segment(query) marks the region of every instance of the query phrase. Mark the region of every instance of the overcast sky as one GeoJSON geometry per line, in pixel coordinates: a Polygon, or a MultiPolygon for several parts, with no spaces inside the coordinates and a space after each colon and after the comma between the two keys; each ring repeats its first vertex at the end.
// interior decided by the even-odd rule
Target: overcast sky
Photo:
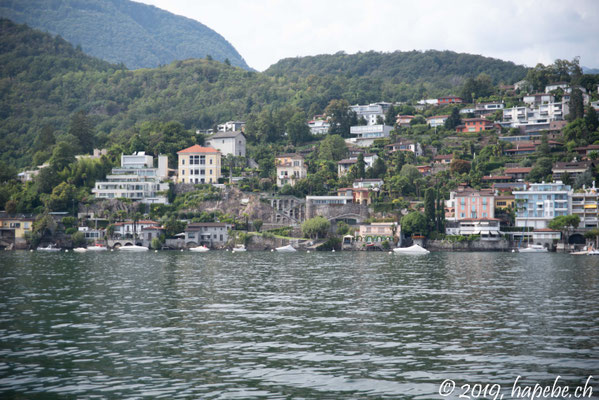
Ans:
{"type": "Polygon", "coordinates": [[[435,1],[419,0],[411,1],[389,0],[143,0],[136,0],[197,20],[219,33],[233,45],[251,67],[261,71],[282,58],[344,51],[348,53],[372,50],[388,52],[398,50],[450,50],[494,57],[530,66],[540,63],[551,64],[556,58],[569,59],[579,55],[583,66],[599,68],[599,0],[505,0],[435,1]]]}

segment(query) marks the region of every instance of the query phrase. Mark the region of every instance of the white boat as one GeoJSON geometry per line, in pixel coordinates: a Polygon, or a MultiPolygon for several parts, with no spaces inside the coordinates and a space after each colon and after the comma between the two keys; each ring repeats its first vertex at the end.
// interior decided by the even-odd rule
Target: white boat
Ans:
{"type": "Polygon", "coordinates": [[[208,247],[201,245],[203,246],[199,246],[192,248],[190,248],[189,251],[196,252],[206,252],[210,250],[208,247]]]}
{"type": "Polygon", "coordinates": [[[53,244],[50,244],[46,247],[39,247],[38,246],[37,251],[56,252],[59,252],[61,249],[57,247],[53,244]]]}
{"type": "Polygon", "coordinates": [[[79,248],[75,248],[74,247],[73,252],[79,253],[83,253],[87,252],[87,249],[82,247],[77,247],[79,248]]]}
{"type": "Polygon", "coordinates": [[[127,245],[119,247],[120,252],[121,251],[140,252],[147,251],[150,249],[149,248],[144,246],[132,245],[128,246],[127,245]]]}
{"type": "Polygon", "coordinates": [[[96,244],[92,246],[88,246],[87,249],[89,251],[106,251],[108,250],[106,246],[98,244],[96,244]]]}
{"type": "Polygon", "coordinates": [[[246,249],[244,245],[238,245],[234,248],[233,248],[232,252],[246,252],[246,249]]]}
{"type": "Polygon", "coordinates": [[[431,252],[416,244],[412,245],[413,246],[402,248],[396,248],[392,251],[396,254],[420,255],[428,254],[431,252]]]}
{"type": "Polygon", "coordinates": [[[294,246],[289,245],[285,246],[279,247],[275,249],[278,252],[294,252],[298,251],[293,247],[294,246]]]}
{"type": "Polygon", "coordinates": [[[541,245],[536,244],[532,244],[524,248],[520,248],[518,251],[521,253],[533,253],[548,252],[547,248],[541,245]]]}

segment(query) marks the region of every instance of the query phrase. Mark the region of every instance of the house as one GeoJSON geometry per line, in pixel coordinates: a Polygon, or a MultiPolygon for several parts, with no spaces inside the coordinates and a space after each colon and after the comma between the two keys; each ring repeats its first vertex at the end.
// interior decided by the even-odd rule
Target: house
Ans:
{"type": "Polygon", "coordinates": [[[483,176],[482,181],[489,184],[496,183],[504,183],[512,181],[514,179],[510,176],[506,175],[491,175],[487,176],[483,176]]]}
{"type": "MultiPolygon", "coordinates": [[[[338,162],[338,176],[340,177],[348,173],[351,167],[357,163],[358,156],[350,156],[350,159],[345,159],[338,162]]],[[[364,160],[366,169],[371,168],[378,157],[376,154],[368,153],[362,153],[364,160]]]]}
{"type": "Polygon", "coordinates": [[[455,104],[463,103],[463,99],[459,97],[455,96],[444,96],[446,97],[441,97],[437,99],[437,103],[438,105],[455,104]]]}
{"type": "Polygon", "coordinates": [[[245,122],[241,121],[229,121],[222,124],[217,125],[217,131],[220,132],[239,131],[243,131],[245,127],[245,122]]]}
{"type": "Polygon", "coordinates": [[[398,224],[394,222],[385,222],[383,223],[379,223],[363,224],[359,225],[358,235],[359,235],[362,241],[369,243],[380,242],[387,241],[394,244],[395,238],[399,233],[400,229],[398,224]]]}
{"type": "Polygon", "coordinates": [[[277,178],[277,186],[281,187],[287,184],[294,186],[297,181],[307,177],[307,166],[304,161],[304,157],[299,154],[283,154],[275,157],[275,163],[277,178]]]}
{"type": "Polygon", "coordinates": [[[385,119],[385,114],[388,110],[391,104],[383,102],[378,103],[373,103],[366,105],[355,105],[349,106],[350,112],[355,112],[357,116],[358,120],[362,118],[366,119],[367,125],[375,125],[379,124],[380,119],[385,119]]]}
{"type": "Polygon", "coordinates": [[[147,220],[134,221],[128,220],[130,221],[118,222],[114,224],[114,231],[113,235],[112,235],[114,239],[130,239],[135,237],[141,239],[143,238],[142,234],[144,230],[150,227],[160,227],[160,225],[157,221],[147,220]]]}
{"type": "Polygon", "coordinates": [[[383,185],[384,182],[383,179],[358,179],[353,181],[353,188],[363,188],[376,189],[380,189],[383,185]]]}
{"type": "Polygon", "coordinates": [[[168,178],[168,157],[164,155],[158,155],[158,168],[154,168],[153,163],[153,156],[144,154],[146,152],[135,152],[130,155],[121,154],[121,166],[112,169],[111,174],[106,176],[106,180],[96,182],[92,192],[97,199],[110,199],[121,198],[133,200],[148,204],[153,204],[155,203],[164,204],[168,203],[166,196],[159,193],[168,190],[168,184],[163,181],[168,178]]]}
{"type": "Polygon", "coordinates": [[[575,161],[573,162],[558,162],[553,165],[552,171],[552,175],[554,179],[562,179],[564,174],[568,174],[571,178],[575,178],[578,176],[583,174],[588,171],[590,172],[595,166],[593,161],[575,161]]]}
{"type": "Polygon", "coordinates": [[[496,210],[501,209],[514,208],[515,200],[515,196],[511,195],[497,195],[494,197],[495,203],[495,208],[496,210]]]}
{"type": "Polygon", "coordinates": [[[18,214],[20,215],[12,215],[5,212],[0,212],[0,247],[10,247],[20,249],[26,248],[27,242],[26,236],[32,232],[35,219],[32,215],[18,214]]]}
{"type": "Polygon", "coordinates": [[[205,143],[207,147],[210,147],[220,151],[221,155],[230,155],[244,157],[246,156],[246,138],[241,131],[226,131],[224,132],[218,132],[206,139],[205,143]]]}
{"type": "Polygon", "coordinates": [[[418,165],[420,166],[416,166],[416,167],[420,173],[424,176],[429,176],[432,172],[432,167],[429,165],[418,165]]]}
{"type": "Polygon", "coordinates": [[[490,189],[486,189],[476,190],[472,188],[463,186],[459,186],[457,191],[450,192],[450,199],[446,201],[446,207],[454,212],[446,218],[449,220],[458,221],[469,218],[475,219],[482,218],[494,218],[494,192],[490,189]]]}
{"type": "Polygon", "coordinates": [[[437,116],[433,116],[427,117],[427,122],[431,128],[439,127],[440,126],[444,126],[446,120],[448,119],[449,115],[439,115],[437,116]]]}
{"type": "Polygon", "coordinates": [[[323,135],[328,134],[330,128],[330,124],[327,120],[321,119],[316,119],[308,122],[308,125],[310,129],[311,134],[314,135],[323,135]]]}
{"type": "Polygon", "coordinates": [[[557,216],[563,216],[571,214],[571,199],[572,191],[570,186],[563,184],[560,180],[552,183],[532,183],[527,190],[517,191],[513,191],[515,198],[516,212],[516,227],[532,227],[536,229],[547,228],[550,221],[557,216]]]}
{"type": "Polygon", "coordinates": [[[350,126],[350,134],[355,136],[354,138],[350,139],[352,143],[362,147],[367,147],[373,144],[376,139],[387,138],[394,127],[382,124],[378,124],[374,125],[350,126]]]}
{"type": "Polygon", "coordinates": [[[398,115],[396,118],[396,124],[401,127],[409,127],[411,122],[414,117],[413,115],[398,115]]]}
{"type": "Polygon", "coordinates": [[[410,151],[417,156],[422,156],[423,152],[422,146],[419,143],[409,139],[401,139],[399,142],[384,146],[391,152],[400,151],[410,151]]]}
{"type": "Polygon", "coordinates": [[[504,172],[505,176],[509,176],[514,180],[520,180],[525,179],[527,175],[531,172],[532,168],[533,167],[515,167],[511,168],[506,168],[504,172]]]}
{"type": "Polygon", "coordinates": [[[369,205],[372,203],[370,195],[371,190],[367,188],[340,188],[337,190],[338,196],[347,197],[352,196],[352,202],[356,204],[364,204],[369,205]]]}
{"type": "Polygon", "coordinates": [[[535,106],[543,104],[553,103],[555,99],[553,95],[546,93],[535,93],[537,94],[532,94],[524,96],[523,98],[523,102],[529,105],[533,105],[535,106]]]}
{"type": "Polygon", "coordinates": [[[197,144],[177,152],[178,156],[178,170],[177,183],[200,184],[208,183],[212,184],[217,183],[221,175],[221,152],[212,147],[203,147],[197,144]]]}
{"type": "Polygon", "coordinates": [[[478,132],[488,130],[493,128],[494,124],[493,122],[488,120],[484,118],[472,118],[468,119],[463,119],[463,124],[456,127],[456,132],[478,132]]]}
{"type": "Polygon", "coordinates": [[[454,158],[453,154],[445,154],[441,155],[437,155],[433,157],[433,163],[436,164],[445,164],[449,165],[453,159],[454,158]]]}
{"type": "Polygon", "coordinates": [[[480,235],[480,240],[489,241],[501,240],[502,233],[500,230],[500,220],[495,218],[466,218],[459,221],[459,229],[458,234],[463,236],[476,235],[480,235]]]}
{"type": "Polygon", "coordinates": [[[214,222],[210,223],[206,222],[204,223],[190,223],[185,230],[185,245],[188,247],[195,247],[201,245],[209,247],[222,247],[229,241],[228,230],[231,229],[232,225],[224,223],[214,222]]]}
{"type": "Polygon", "coordinates": [[[594,228],[598,227],[599,219],[599,192],[595,187],[595,183],[594,180],[591,188],[582,187],[583,188],[572,193],[571,198],[571,207],[572,205],[571,213],[574,215],[578,215],[580,219],[579,228],[594,228]]]}

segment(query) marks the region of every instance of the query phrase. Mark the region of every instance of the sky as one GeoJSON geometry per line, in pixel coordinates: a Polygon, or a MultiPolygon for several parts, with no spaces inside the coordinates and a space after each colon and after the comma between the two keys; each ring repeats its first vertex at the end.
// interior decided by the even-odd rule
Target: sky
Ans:
{"type": "Polygon", "coordinates": [[[252,68],[261,72],[282,58],[322,54],[333,54],[342,50],[348,54],[373,50],[386,52],[435,49],[477,54],[501,59],[532,67],[539,63],[550,64],[557,58],[570,60],[579,55],[581,66],[599,68],[599,1],[593,0],[469,0],[416,0],[412,1],[394,0],[135,0],[199,21],[220,34],[232,44],[252,68]]]}

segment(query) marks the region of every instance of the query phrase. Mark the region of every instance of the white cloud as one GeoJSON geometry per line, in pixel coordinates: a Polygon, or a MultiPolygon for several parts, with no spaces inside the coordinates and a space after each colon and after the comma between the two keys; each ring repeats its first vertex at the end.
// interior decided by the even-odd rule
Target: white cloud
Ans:
{"type": "Polygon", "coordinates": [[[381,51],[439,49],[485,55],[532,66],[538,63],[552,63],[556,58],[569,59],[580,55],[582,65],[599,68],[599,2],[591,0],[568,2],[553,0],[504,0],[454,1],[338,0],[255,0],[251,1],[225,0],[210,2],[187,0],[140,0],[174,13],[198,20],[222,35],[233,45],[253,68],[263,70],[282,58],[345,51],[349,53],[372,50],[381,51]]]}

